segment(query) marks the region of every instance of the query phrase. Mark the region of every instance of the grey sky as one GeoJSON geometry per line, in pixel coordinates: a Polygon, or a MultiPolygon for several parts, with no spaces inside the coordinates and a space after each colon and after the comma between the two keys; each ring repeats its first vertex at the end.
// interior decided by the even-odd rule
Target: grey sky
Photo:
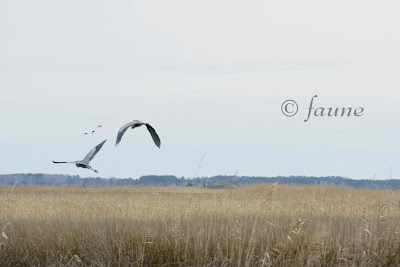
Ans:
{"type": "Polygon", "coordinates": [[[399,4],[395,1],[337,1],[329,3],[313,1],[205,1],[0,1],[0,173],[41,172],[93,176],[92,172],[72,166],[53,165],[50,160],[78,160],[106,137],[108,141],[92,163],[102,177],[136,177],[147,174],[166,174],[194,176],[202,154],[207,154],[198,175],[234,174],[238,168],[238,175],[338,175],[356,178],[372,178],[375,172],[378,179],[389,178],[391,164],[395,178],[400,175],[399,114],[400,29],[399,4]],[[361,118],[312,118],[305,124],[306,110],[312,95],[318,95],[314,105],[327,107],[360,106],[366,108],[361,118]],[[150,122],[159,133],[162,143],[161,150],[155,146],[144,127],[127,132],[118,148],[113,147],[119,127],[134,119],[150,122]],[[295,99],[300,107],[299,113],[290,119],[281,114],[281,103],[287,99],[295,99]],[[99,123],[104,126],[92,136],[83,136],[84,132],[93,130],[99,123]]]}

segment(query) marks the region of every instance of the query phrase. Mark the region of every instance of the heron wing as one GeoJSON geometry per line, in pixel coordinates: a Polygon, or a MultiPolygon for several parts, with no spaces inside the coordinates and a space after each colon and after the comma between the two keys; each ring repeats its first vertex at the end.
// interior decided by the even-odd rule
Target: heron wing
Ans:
{"type": "Polygon", "coordinates": [[[160,149],[161,142],[159,137],[155,130],[151,125],[147,124],[146,125],[146,126],[151,135],[152,138],[157,147],[159,147],[160,149]]]}
{"type": "Polygon", "coordinates": [[[99,144],[90,151],[85,157],[82,161],[85,161],[90,162],[100,150],[104,144],[107,140],[105,140],[99,144]]]}
{"type": "Polygon", "coordinates": [[[51,161],[56,164],[65,163],[76,163],[74,162],[65,162],[51,161]]]}
{"type": "Polygon", "coordinates": [[[122,137],[128,128],[131,127],[132,129],[140,126],[144,124],[143,122],[136,120],[133,121],[128,123],[123,126],[119,129],[115,145],[118,145],[120,142],[122,138],[122,137]]]}

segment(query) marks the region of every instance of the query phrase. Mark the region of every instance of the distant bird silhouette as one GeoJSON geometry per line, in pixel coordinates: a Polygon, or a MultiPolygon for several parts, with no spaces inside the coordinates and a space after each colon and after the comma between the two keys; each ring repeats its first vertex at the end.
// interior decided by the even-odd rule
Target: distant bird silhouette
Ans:
{"type": "Polygon", "coordinates": [[[101,125],[96,126],[99,128],[100,128],[103,126],[101,125]]]}
{"type": "Polygon", "coordinates": [[[94,129],[92,132],[92,136],[95,132],[95,131],[94,129]]]}
{"type": "Polygon", "coordinates": [[[107,140],[105,140],[99,144],[91,150],[90,151],[85,157],[83,160],[70,162],[63,162],[51,161],[56,164],[65,163],[72,163],[76,165],[77,167],[89,169],[97,173],[98,173],[98,171],[92,168],[89,164],[89,163],[95,156],[100,150],[104,144],[107,140]]]}
{"type": "Polygon", "coordinates": [[[160,139],[155,130],[150,124],[143,122],[142,122],[138,120],[135,120],[123,126],[119,129],[115,145],[118,145],[120,142],[122,138],[122,137],[128,128],[131,127],[132,129],[140,126],[145,125],[149,132],[156,146],[160,148],[161,143],[160,139]]]}
{"type": "Polygon", "coordinates": [[[88,135],[88,133],[86,132],[82,135],[88,135]]]}

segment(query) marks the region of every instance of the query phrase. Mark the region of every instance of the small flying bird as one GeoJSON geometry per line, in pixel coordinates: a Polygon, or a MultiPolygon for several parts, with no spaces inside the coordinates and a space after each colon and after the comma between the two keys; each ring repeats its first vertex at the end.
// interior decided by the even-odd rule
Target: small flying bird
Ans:
{"type": "Polygon", "coordinates": [[[86,132],[82,135],[88,135],[88,133],[86,132]]]}
{"type": "Polygon", "coordinates": [[[65,163],[72,163],[76,165],[78,167],[89,169],[97,173],[98,173],[98,171],[92,168],[89,164],[89,163],[95,156],[100,150],[104,144],[107,140],[105,140],[99,144],[95,147],[87,154],[83,160],[70,162],[63,162],[51,161],[56,164],[65,163]]]}
{"type": "Polygon", "coordinates": [[[99,128],[100,128],[103,126],[101,125],[96,126],[99,128]]]}
{"type": "Polygon", "coordinates": [[[94,129],[92,132],[92,136],[95,132],[95,131],[94,129]]]}
{"type": "Polygon", "coordinates": [[[155,130],[150,124],[143,122],[142,122],[138,120],[133,120],[135,121],[130,122],[123,126],[119,129],[115,145],[118,145],[120,142],[122,138],[122,137],[128,128],[130,127],[133,129],[137,127],[139,127],[145,124],[156,146],[160,148],[161,143],[160,139],[155,130]]]}

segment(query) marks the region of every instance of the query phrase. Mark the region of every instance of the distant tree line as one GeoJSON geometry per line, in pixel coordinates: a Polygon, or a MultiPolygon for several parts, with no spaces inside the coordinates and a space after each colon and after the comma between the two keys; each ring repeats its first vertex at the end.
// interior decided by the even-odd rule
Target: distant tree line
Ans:
{"type": "Polygon", "coordinates": [[[336,176],[316,177],[296,176],[282,177],[284,176],[270,177],[257,177],[243,176],[239,177],[229,176],[221,176],[194,178],[177,177],[172,175],[151,175],[143,176],[138,179],[126,178],[82,178],[77,175],[73,176],[56,174],[29,174],[0,174],[0,184],[11,185],[75,185],[98,186],[120,186],[127,185],[144,186],[148,185],[163,186],[194,186],[203,187],[207,184],[208,187],[227,187],[232,185],[239,186],[257,183],[271,183],[301,185],[315,185],[346,186],[360,188],[395,189],[400,189],[400,180],[395,179],[385,180],[357,180],[336,176]]]}

